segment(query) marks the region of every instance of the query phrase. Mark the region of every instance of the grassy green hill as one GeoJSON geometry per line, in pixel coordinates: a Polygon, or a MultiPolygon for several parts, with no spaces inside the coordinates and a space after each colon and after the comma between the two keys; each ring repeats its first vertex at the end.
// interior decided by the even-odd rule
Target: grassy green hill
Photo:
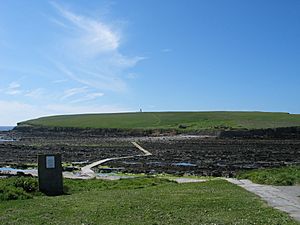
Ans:
{"type": "Polygon", "coordinates": [[[94,128],[108,128],[131,129],[184,129],[188,130],[221,129],[225,129],[232,128],[239,129],[243,128],[252,129],[268,128],[285,127],[300,126],[300,114],[279,113],[259,112],[144,112],[142,113],[125,113],[103,114],[66,115],[45,117],[31,120],[19,123],[19,125],[28,125],[58,127],[94,128]]]}

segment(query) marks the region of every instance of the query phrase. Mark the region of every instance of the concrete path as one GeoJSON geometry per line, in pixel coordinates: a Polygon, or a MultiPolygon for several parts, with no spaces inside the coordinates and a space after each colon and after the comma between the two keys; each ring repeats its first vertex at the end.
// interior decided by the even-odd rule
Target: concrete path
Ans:
{"type": "Polygon", "coordinates": [[[208,180],[204,179],[188,178],[172,178],[168,180],[174,181],[178,183],[194,183],[205,182],[208,180]]]}
{"type": "Polygon", "coordinates": [[[91,168],[95,167],[102,164],[106,162],[115,160],[124,159],[132,158],[135,156],[127,156],[123,157],[120,157],[108,158],[94,162],[94,163],[88,165],[81,168],[81,176],[87,176],[91,178],[97,177],[96,176],[94,172],[91,168]]]}
{"type": "Polygon", "coordinates": [[[239,180],[231,178],[225,178],[229,182],[235,184],[259,196],[264,200],[271,206],[277,209],[287,213],[296,220],[300,222],[300,201],[299,197],[300,193],[300,187],[298,186],[283,187],[281,186],[278,187],[269,185],[265,185],[255,184],[248,180],[239,180]]]}
{"type": "MultiPolygon", "coordinates": [[[[126,159],[137,157],[143,157],[152,155],[153,154],[146,150],[138,144],[136,142],[132,141],[131,143],[142,152],[142,154],[134,155],[131,156],[117,157],[103,159],[82,167],[80,172],[76,174],[75,174],[71,172],[63,172],[63,177],[73,179],[88,179],[95,178],[96,176],[95,172],[91,169],[106,162],[115,160],[126,159]]],[[[17,171],[21,171],[25,174],[31,175],[33,176],[37,176],[37,170],[20,170],[12,169],[10,170],[6,170],[5,172],[9,175],[16,175],[17,171]]],[[[4,172],[2,171],[0,170],[0,172],[4,172]]]]}
{"type": "Polygon", "coordinates": [[[97,176],[91,168],[95,167],[109,161],[124,159],[132,158],[137,157],[143,157],[152,155],[151,153],[143,148],[138,144],[135,142],[130,142],[141,151],[144,153],[141,155],[126,156],[122,157],[118,157],[103,159],[95,162],[91,164],[85,166],[81,168],[80,176],[91,178],[95,178],[97,176]]]}
{"type": "Polygon", "coordinates": [[[143,148],[138,144],[135,142],[131,142],[131,143],[145,154],[142,156],[149,156],[153,154],[143,148]]]}

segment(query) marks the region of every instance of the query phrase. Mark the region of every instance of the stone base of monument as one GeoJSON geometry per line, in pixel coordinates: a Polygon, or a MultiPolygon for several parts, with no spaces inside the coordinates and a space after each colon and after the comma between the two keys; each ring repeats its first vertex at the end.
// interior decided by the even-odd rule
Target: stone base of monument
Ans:
{"type": "Polygon", "coordinates": [[[62,174],[61,155],[59,154],[44,154],[42,155],[38,155],[38,174],[39,186],[39,190],[45,194],[50,196],[54,196],[63,194],[63,178],[62,174]]]}

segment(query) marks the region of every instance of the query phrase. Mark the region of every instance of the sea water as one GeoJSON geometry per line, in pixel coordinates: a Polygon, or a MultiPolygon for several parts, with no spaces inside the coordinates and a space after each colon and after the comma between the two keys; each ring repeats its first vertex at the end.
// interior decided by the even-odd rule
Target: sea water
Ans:
{"type": "Polygon", "coordinates": [[[12,130],[15,126],[0,126],[0,131],[8,131],[12,130]]]}
{"type": "MultiPolygon", "coordinates": [[[[7,142],[16,141],[10,137],[6,137],[5,135],[3,136],[4,135],[0,135],[0,143],[3,142],[7,142]]],[[[13,126],[0,126],[0,132],[3,131],[9,131],[13,129],[15,127],[13,126]]]]}

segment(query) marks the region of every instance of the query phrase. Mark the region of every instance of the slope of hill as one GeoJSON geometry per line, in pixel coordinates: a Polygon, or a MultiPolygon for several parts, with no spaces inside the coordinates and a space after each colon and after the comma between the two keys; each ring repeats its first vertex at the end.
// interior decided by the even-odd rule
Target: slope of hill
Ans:
{"type": "Polygon", "coordinates": [[[157,129],[190,130],[215,130],[238,129],[260,129],[284,127],[291,127],[300,126],[300,114],[279,113],[261,112],[144,112],[140,113],[124,113],[102,114],[87,114],[69,115],[51,116],[25,121],[18,124],[20,126],[56,127],[91,128],[105,128],[128,129],[157,129]]]}

